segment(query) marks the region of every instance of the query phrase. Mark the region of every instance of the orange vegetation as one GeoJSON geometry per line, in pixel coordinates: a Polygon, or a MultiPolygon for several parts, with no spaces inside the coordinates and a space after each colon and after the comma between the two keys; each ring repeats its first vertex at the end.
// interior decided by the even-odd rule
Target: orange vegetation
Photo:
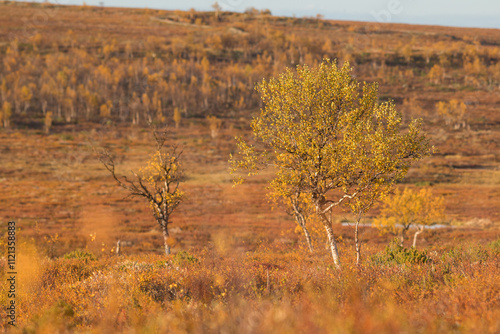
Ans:
{"type": "MultiPolygon", "coordinates": [[[[318,332],[454,332],[495,333],[500,331],[499,266],[500,180],[498,138],[500,119],[500,30],[328,21],[317,19],[274,17],[265,12],[230,13],[163,11],[143,9],[117,9],[4,2],[0,4],[0,221],[16,220],[18,229],[18,331],[27,333],[84,332],[318,332]],[[380,100],[394,99],[407,125],[414,116],[424,118],[424,129],[438,153],[414,166],[398,187],[416,189],[432,186],[433,194],[444,197],[447,228],[426,230],[418,237],[417,252],[385,249],[391,238],[370,227],[361,227],[362,265],[356,268],[352,226],[341,225],[353,219],[347,212],[336,212],[334,227],[343,263],[342,271],[334,271],[319,230],[311,220],[316,253],[310,255],[291,218],[268,202],[265,196],[268,173],[233,189],[227,161],[235,149],[235,135],[251,140],[250,120],[261,105],[254,88],[255,82],[282,72],[286,66],[319,63],[323,57],[350,62],[357,79],[380,82],[380,100]],[[182,147],[186,179],[181,186],[187,197],[171,217],[172,257],[161,256],[163,239],[147,204],[118,188],[92,151],[90,144],[108,147],[115,155],[120,174],[142,168],[155,147],[146,125],[149,121],[158,125],[170,125],[172,142],[182,147]],[[121,240],[121,257],[115,254],[117,240],[121,240]]],[[[6,284],[0,284],[0,307],[7,306],[6,284]]],[[[376,207],[361,222],[369,223],[380,214],[376,207]]],[[[2,282],[7,272],[5,256],[0,258],[2,282]]],[[[7,229],[2,230],[0,249],[5,249],[7,229]]]]}

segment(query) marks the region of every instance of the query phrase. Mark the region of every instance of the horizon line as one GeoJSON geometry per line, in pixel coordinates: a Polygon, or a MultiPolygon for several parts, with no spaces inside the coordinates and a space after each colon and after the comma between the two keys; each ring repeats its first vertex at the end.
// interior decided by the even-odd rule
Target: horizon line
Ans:
{"type": "MultiPolygon", "coordinates": [[[[422,22],[417,21],[427,18],[443,18],[450,19],[454,18],[458,20],[467,16],[464,15],[450,16],[436,14],[430,15],[406,15],[407,20],[397,20],[381,21],[376,19],[374,13],[370,13],[373,18],[363,18],[364,15],[348,13],[343,14],[339,13],[339,17],[332,17],[332,14],[312,13],[307,13],[307,9],[298,15],[295,13],[284,13],[280,11],[274,12],[266,7],[261,9],[250,6],[245,9],[239,10],[235,8],[231,8],[227,6],[220,6],[223,12],[237,13],[242,14],[248,9],[254,8],[260,11],[267,10],[271,11],[271,16],[278,17],[283,17],[309,19],[317,19],[316,15],[322,15],[324,21],[337,21],[348,22],[380,24],[384,25],[389,24],[398,24],[422,26],[432,26],[456,28],[475,29],[489,29],[500,30],[500,22],[498,26],[486,25],[479,25],[472,23],[470,25],[454,24],[450,22],[440,23],[429,22],[425,20],[422,22]]],[[[96,4],[88,4],[84,1],[81,1],[81,4],[66,3],[62,3],[54,0],[45,2],[53,5],[73,7],[80,6],[103,8],[140,9],[147,9],[171,11],[181,10],[185,12],[190,9],[174,8],[166,8],[142,6],[107,5],[101,0],[102,5],[96,4]]],[[[488,23],[498,22],[495,15],[473,15],[474,20],[482,20],[487,19],[488,23]]],[[[44,1],[27,1],[11,0],[12,2],[30,4],[34,3],[43,4],[44,1]]],[[[201,9],[193,7],[196,11],[205,12],[211,12],[214,10],[205,9],[201,9]]]]}

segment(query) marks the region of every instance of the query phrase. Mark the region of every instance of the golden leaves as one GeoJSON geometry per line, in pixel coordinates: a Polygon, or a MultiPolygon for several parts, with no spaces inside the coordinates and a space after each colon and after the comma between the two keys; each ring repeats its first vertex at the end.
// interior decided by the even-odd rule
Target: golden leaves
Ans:
{"type": "Polygon", "coordinates": [[[404,177],[412,162],[431,153],[428,142],[420,132],[420,121],[412,121],[406,133],[401,133],[400,128],[402,119],[393,102],[377,103],[378,85],[365,83],[360,91],[360,84],[351,76],[351,69],[347,61],[341,68],[327,58],[318,67],[298,66],[295,71],[288,69],[277,77],[262,81],[256,87],[264,104],[259,116],[253,119],[251,126],[259,144],[259,149],[238,138],[238,158],[231,156],[231,171],[244,170],[251,176],[263,166],[272,164],[276,169],[276,178],[270,182],[271,197],[287,197],[291,194],[301,193],[326,195],[331,189],[340,189],[353,200],[344,202],[354,210],[365,209],[391,188],[396,181],[404,177]]]}
{"type": "Polygon", "coordinates": [[[448,102],[441,101],[436,104],[436,108],[437,112],[445,121],[446,125],[452,125],[456,128],[463,126],[465,126],[464,117],[467,111],[467,107],[465,103],[461,101],[455,100],[457,99],[453,99],[448,102]]]}
{"type": "Polygon", "coordinates": [[[382,205],[381,217],[374,221],[374,225],[382,231],[390,231],[394,232],[402,228],[407,228],[413,225],[429,225],[443,219],[444,217],[444,198],[440,196],[434,196],[429,188],[423,188],[417,192],[406,187],[402,192],[398,188],[393,195],[385,198],[382,205]]]}

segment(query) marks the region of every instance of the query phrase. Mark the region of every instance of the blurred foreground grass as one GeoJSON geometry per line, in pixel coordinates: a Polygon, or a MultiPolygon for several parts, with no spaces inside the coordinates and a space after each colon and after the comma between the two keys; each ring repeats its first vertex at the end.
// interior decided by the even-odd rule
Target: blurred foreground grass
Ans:
{"type": "MultiPolygon", "coordinates": [[[[425,251],[410,251],[392,246],[382,250],[367,246],[364,250],[364,261],[360,267],[355,267],[353,250],[341,249],[344,261],[342,271],[334,270],[329,257],[280,247],[267,248],[262,246],[255,251],[237,255],[225,248],[210,247],[193,254],[182,251],[169,257],[156,255],[120,256],[93,254],[86,250],[69,253],[64,257],[52,259],[43,256],[27,243],[21,244],[18,265],[18,281],[16,301],[18,308],[17,327],[12,332],[26,333],[113,332],[138,333],[287,333],[297,332],[318,333],[433,333],[440,332],[499,333],[500,326],[500,240],[484,245],[473,243],[435,248],[425,251]]],[[[2,309],[8,304],[6,286],[2,284],[0,302],[2,309]]],[[[3,258],[1,266],[4,282],[7,269],[3,258]]],[[[11,329],[4,322],[3,329],[11,329]]]]}

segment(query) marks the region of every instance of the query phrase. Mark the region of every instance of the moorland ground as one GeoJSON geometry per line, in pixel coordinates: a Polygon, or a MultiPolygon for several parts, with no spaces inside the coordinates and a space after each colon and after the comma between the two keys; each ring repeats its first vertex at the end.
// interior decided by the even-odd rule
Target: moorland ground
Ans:
{"type": "MultiPolygon", "coordinates": [[[[216,20],[214,13],[72,7],[7,2],[0,4],[0,80],[2,84],[2,122],[6,119],[5,101],[12,107],[5,128],[0,131],[1,173],[0,177],[1,201],[0,221],[17,220],[19,245],[18,325],[32,332],[121,330],[147,332],[169,329],[173,332],[284,332],[306,330],[317,332],[413,332],[462,331],[482,333],[499,331],[498,253],[500,192],[499,179],[500,34],[498,30],[379,24],[275,17],[254,10],[245,14],[223,13],[216,20]],[[362,227],[363,267],[354,267],[353,227],[339,224],[352,219],[347,212],[338,212],[335,229],[345,267],[341,273],[333,270],[318,228],[315,254],[309,255],[292,219],[265,198],[267,173],[234,188],[228,170],[228,158],[235,150],[234,135],[251,137],[249,122],[259,109],[259,97],[252,89],[255,82],[282,72],[285,67],[300,63],[317,64],[324,57],[350,62],[357,79],[379,82],[381,100],[394,99],[407,124],[411,117],[422,117],[424,129],[438,152],[414,166],[399,187],[432,187],[434,193],[445,197],[447,228],[427,229],[419,239],[418,250],[427,250],[428,262],[413,259],[379,260],[392,237],[369,227],[362,227]],[[171,229],[173,252],[188,251],[166,258],[161,255],[163,239],[147,205],[139,198],[131,198],[115,184],[92,150],[91,145],[107,146],[117,157],[119,170],[126,174],[143,166],[154,149],[147,121],[170,125],[170,139],[183,148],[186,200],[175,212],[171,229]],[[439,110],[438,102],[463,101],[465,113],[439,110]],[[114,255],[117,240],[121,240],[121,258],[114,255]],[[215,125],[207,119],[210,114],[221,121],[215,125]],[[176,128],[174,120],[175,110],[181,114],[176,128]]],[[[369,223],[380,211],[375,207],[363,220],[369,223]]],[[[2,284],[1,305],[9,302],[2,284]]]]}

